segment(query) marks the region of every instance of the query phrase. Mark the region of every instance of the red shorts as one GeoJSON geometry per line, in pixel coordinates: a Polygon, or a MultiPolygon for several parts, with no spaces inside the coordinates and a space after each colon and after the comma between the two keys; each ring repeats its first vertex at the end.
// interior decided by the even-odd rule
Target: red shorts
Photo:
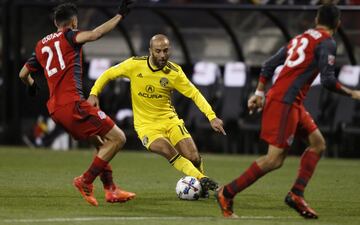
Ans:
{"type": "Polygon", "coordinates": [[[265,105],[262,117],[261,138],[269,144],[276,146],[280,148],[288,148],[292,143],[294,139],[295,135],[301,134],[307,137],[310,134],[318,128],[311,116],[306,110],[303,105],[291,105],[280,102],[269,98],[265,105]]]}
{"type": "Polygon", "coordinates": [[[62,126],[68,133],[72,135],[75,139],[80,140],[86,139],[92,136],[98,135],[102,137],[110,131],[113,127],[115,125],[111,118],[107,116],[104,112],[97,108],[89,104],[85,99],[81,101],[74,102],[63,106],[51,114],[51,116],[54,122],[62,126]]]}

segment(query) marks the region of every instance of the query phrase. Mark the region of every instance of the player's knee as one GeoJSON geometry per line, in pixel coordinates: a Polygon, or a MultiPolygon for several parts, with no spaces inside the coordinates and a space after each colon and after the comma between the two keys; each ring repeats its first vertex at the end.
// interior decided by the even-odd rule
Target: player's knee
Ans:
{"type": "Polygon", "coordinates": [[[121,132],[116,140],[116,146],[118,151],[120,151],[122,149],[126,142],[126,137],[124,133],[122,132],[121,132]]]}
{"type": "Polygon", "coordinates": [[[266,167],[268,171],[269,169],[269,171],[277,169],[282,167],[284,160],[278,157],[273,157],[271,158],[267,158],[266,163],[266,167]]]}
{"type": "Polygon", "coordinates": [[[124,133],[119,129],[117,133],[116,131],[116,135],[114,135],[110,138],[109,139],[109,140],[113,146],[113,149],[117,152],[121,150],[125,144],[126,142],[126,137],[124,133]]]}
{"type": "Polygon", "coordinates": [[[326,149],[326,145],[324,141],[323,143],[321,143],[313,147],[313,148],[319,155],[323,154],[323,153],[326,149]]]}
{"type": "Polygon", "coordinates": [[[326,149],[326,143],[324,139],[322,138],[317,139],[315,142],[312,143],[310,147],[315,151],[320,154],[322,154],[326,149]]]}

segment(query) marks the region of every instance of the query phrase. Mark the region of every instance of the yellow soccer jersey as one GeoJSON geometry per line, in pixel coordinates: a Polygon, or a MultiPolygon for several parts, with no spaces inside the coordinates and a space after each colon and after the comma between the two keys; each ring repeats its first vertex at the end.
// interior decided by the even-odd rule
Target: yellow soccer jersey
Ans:
{"type": "Polygon", "coordinates": [[[119,64],[112,67],[107,70],[98,78],[93,87],[90,94],[97,96],[103,89],[106,84],[111,80],[121,77],[125,77],[130,79],[131,95],[134,118],[134,122],[135,128],[144,125],[164,122],[177,116],[174,108],[171,102],[171,93],[174,88],[185,96],[192,99],[197,106],[206,116],[210,120],[211,120],[217,117],[211,107],[199,91],[188,79],[182,70],[180,66],[169,61],[166,66],[161,69],[157,69],[153,68],[149,61],[149,57],[145,56],[143,57],[133,57],[126,60],[119,64]]]}

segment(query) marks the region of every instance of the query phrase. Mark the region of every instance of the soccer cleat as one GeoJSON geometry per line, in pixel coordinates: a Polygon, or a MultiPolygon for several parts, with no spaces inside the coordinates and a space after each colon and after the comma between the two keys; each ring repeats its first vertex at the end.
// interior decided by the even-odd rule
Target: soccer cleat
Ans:
{"type": "Polygon", "coordinates": [[[105,198],[107,202],[111,203],[122,202],[120,203],[128,201],[134,198],[135,198],[136,194],[131,192],[129,192],[122,190],[114,185],[107,189],[107,188],[104,189],[105,193],[105,198]]]}
{"type": "Polygon", "coordinates": [[[202,190],[200,193],[200,198],[209,198],[210,196],[209,191],[207,190],[202,190]]]}
{"type": "Polygon", "coordinates": [[[94,206],[98,206],[98,203],[95,197],[94,196],[93,191],[94,189],[93,184],[86,184],[82,176],[78,176],[80,177],[75,177],[73,181],[73,185],[77,188],[85,200],[90,204],[94,206]]]}
{"type": "Polygon", "coordinates": [[[214,181],[208,177],[204,177],[200,179],[200,183],[203,191],[211,190],[214,191],[218,188],[218,183],[214,181]]]}
{"type": "Polygon", "coordinates": [[[285,198],[285,203],[290,207],[296,210],[299,214],[305,218],[312,219],[317,219],[318,217],[317,213],[311,208],[309,206],[305,201],[303,197],[297,195],[292,192],[289,192],[285,198]]]}
{"type": "Polygon", "coordinates": [[[223,194],[223,191],[224,187],[222,186],[215,191],[215,197],[220,208],[224,217],[229,218],[238,218],[238,217],[233,211],[233,199],[226,198],[223,194]]]}

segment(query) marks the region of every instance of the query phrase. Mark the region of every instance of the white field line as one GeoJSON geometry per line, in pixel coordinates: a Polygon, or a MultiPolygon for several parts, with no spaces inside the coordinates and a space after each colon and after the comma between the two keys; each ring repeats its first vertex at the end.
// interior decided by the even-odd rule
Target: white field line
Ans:
{"type": "MultiPolygon", "coordinates": [[[[100,221],[132,221],[155,220],[185,220],[183,219],[192,220],[207,220],[220,219],[222,218],[212,217],[77,217],[73,218],[55,218],[33,219],[8,219],[2,220],[3,222],[8,223],[35,223],[58,222],[79,222],[100,221]]],[[[241,216],[237,219],[255,220],[282,219],[298,219],[301,217],[289,217],[283,216],[285,217],[269,216],[241,216]]]]}

